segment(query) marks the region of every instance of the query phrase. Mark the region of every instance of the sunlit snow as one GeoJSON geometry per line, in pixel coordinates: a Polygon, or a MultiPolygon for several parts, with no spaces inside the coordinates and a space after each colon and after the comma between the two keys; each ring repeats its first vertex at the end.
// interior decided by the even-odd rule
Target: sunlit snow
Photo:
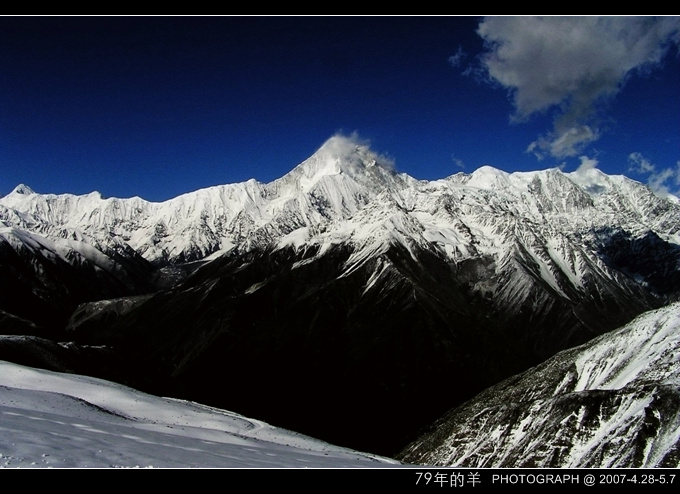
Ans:
{"type": "Polygon", "coordinates": [[[64,468],[81,467],[232,468],[367,468],[399,466],[397,461],[338,447],[240,415],[190,402],[153,396],[113,383],[93,378],[40,370],[0,361],[0,467],[9,468],[23,467],[64,468]]]}

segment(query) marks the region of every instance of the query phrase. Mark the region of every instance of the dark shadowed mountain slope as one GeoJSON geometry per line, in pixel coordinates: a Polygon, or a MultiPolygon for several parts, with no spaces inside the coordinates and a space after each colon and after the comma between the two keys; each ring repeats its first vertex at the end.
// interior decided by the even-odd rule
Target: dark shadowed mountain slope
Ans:
{"type": "Polygon", "coordinates": [[[642,302],[616,285],[592,284],[598,289],[582,294],[577,303],[554,297],[540,279],[527,278],[523,287],[533,298],[547,301],[540,310],[518,310],[470,289],[471,282],[502,283],[491,278],[493,261],[485,258],[453,263],[432,250],[409,249],[396,243],[357,265],[350,262],[357,252],[340,245],[324,251],[284,249],[224,257],[205,267],[184,283],[141,302],[107,325],[71,325],[72,339],[93,345],[106,345],[126,361],[127,379],[154,391],[184,397],[247,414],[333,442],[370,451],[393,454],[405,441],[455,403],[461,403],[486,387],[538,363],[554,349],[580,343],[632,317],[642,302]],[[258,386],[232,384],[225,390],[214,377],[243,373],[258,381],[258,386]]]}

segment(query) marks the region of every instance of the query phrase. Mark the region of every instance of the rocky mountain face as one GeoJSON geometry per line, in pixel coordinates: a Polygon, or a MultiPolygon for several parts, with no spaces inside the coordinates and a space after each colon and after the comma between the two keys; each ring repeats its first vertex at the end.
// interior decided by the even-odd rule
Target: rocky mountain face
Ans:
{"type": "Polygon", "coordinates": [[[601,336],[581,346],[564,351],[540,365],[490,388],[463,405],[449,412],[424,435],[404,450],[398,457],[406,462],[451,466],[509,468],[525,467],[616,468],[659,467],[678,468],[680,464],[680,311],[680,304],[676,303],[664,308],[648,312],[621,328],[601,336]]]}
{"type": "Polygon", "coordinates": [[[343,445],[383,454],[395,454],[444,412],[506,378],[538,364],[557,353],[623,325],[641,313],[680,300],[680,205],[625,177],[608,176],[594,169],[566,174],[556,170],[509,174],[489,167],[435,181],[420,181],[392,170],[379,155],[349,139],[336,136],[284,177],[266,184],[253,181],[205,189],[158,204],[138,199],[104,199],[95,193],[85,196],[35,194],[25,186],[0,199],[0,287],[13,295],[1,302],[0,310],[42,328],[58,320],[38,335],[74,343],[81,350],[94,347],[120,359],[118,367],[107,358],[107,369],[129,384],[234,410],[343,445]],[[242,375],[241,384],[220,385],[220,376],[242,375]]]}
{"type": "Polygon", "coordinates": [[[2,291],[0,310],[31,321],[41,327],[47,335],[57,335],[66,324],[73,310],[82,302],[104,298],[112,298],[153,290],[153,267],[129,246],[115,238],[107,239],[103,244],[94,239],[43,236],[14,226],[0,227],[0,284],[2,291]]]}

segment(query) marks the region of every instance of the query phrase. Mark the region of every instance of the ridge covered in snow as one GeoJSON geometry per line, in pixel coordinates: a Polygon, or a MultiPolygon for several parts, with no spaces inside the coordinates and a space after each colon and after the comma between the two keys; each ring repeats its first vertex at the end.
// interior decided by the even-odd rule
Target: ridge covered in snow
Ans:
{"type": "Polygon", "coordinates": [[[426,434],[403,451],[398,457],[408,462],[471,467],[587,467],[602,468],[661,467],[678,468],[680,464],[680,303],[643,314],[627,325],[576,348],[566,350],[539,366],[494,386],[445,416],[426,434]]]}
{"type": "Polygon", "coordinates": [[[193,261],[238,247],[243,250],[279,242],[294,231],[305,228],[308,235],[317,237],[320,230],[327,232],[326,239],[353,232],[367,222],[383,221],[393,214],[403,212],[430,238],[440,237],[443,245],[461,244],[460,239],[449,226],[463,223],[470,232],[488,240],[487,251],[501,240],[499,230],[515,226],[506,222],[518,217],[533,223],[550,223],[557,229],[571,232],[602,227],[630,226],[639,234],[650,229],[663,238],[678,244],[679,205],[655,196],[646,186],[622,177],[609,177],[596,170],[589,170],[590,179],[576,173],[566,174],[556,169],[511,174],[485,166],[470,174],[458,174],[436,181],[419,181],[407,175],[395,173],[389,161],[349,138],[337,136],[330,139],[312,156],[281,178],[265,184],[252,180],[241,183],[207,188],[160,203],[151,203],[139,198],[105,199],[95,192],[82,196],[33,193],[27,186],[21,186],[0,200],[0,222],[7,227],[17,227],[53,239],[92,239],[104,248],[113,239],[126,244],[152,263],[193,261]],[[489,215],[505,217],[506,221],[489,228],[489,215]]]}

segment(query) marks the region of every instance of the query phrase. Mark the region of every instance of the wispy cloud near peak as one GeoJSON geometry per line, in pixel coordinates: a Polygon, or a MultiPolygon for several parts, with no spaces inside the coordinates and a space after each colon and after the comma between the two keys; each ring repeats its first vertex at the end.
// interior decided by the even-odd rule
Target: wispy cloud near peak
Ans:
{"type": "Polygon", "coordinates": [[[662,197],[674,196],[680,199],[680,161],[676,162],[675,168],[669,167],[659,171],[654,163],[638,152],[633,152],[628,156],[629,170],[642,174],[648,174],[647,182],[649,187],[658,195],[662,197]]]}

